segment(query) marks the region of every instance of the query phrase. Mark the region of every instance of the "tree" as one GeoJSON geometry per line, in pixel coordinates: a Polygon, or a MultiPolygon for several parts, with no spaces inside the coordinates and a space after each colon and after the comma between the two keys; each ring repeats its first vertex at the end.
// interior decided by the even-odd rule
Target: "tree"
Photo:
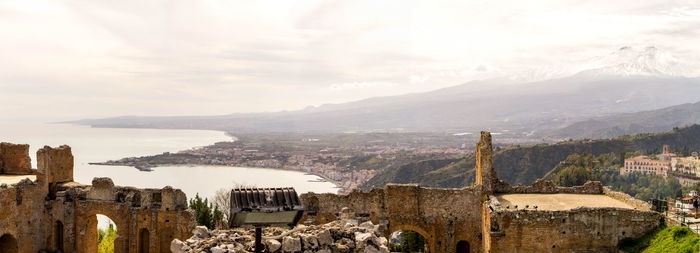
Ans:
{"type": "Polygon", "coordinates": [[[115,240],[117,236],[117,232],[113,225],[113,224],[110,223],[107,229],[99,229],[98,232],[98,253],[113,253],[114,251],[114,240],[115,240]]]}
{"type": "Polygon", "coordinates": [[[221,220],[223,219],[223,214],[219,208],[215,206],[208,202],[206,198],[202,199],[197,193],[194,199],[190,199],[189,207],[195,211],[195,218],[198,224],[205,226],[210,229],[214,229],[217,223],[221,224],[221,220]]]}
{"type": "Polygon", "coordinates": [[[213,199],[213,203],[215,207],[221,212],[221,222],[223,227],[227,227],[226,224],[228,224],[230,211],[231,189],[223,188],[217,190],[213,199]]]}
{"type": "Polygon", "coordinates": [[[393,252],[404,252],[408,253],[413,252],[423,252],[425,247],[425,239],[418,233],[414,231],[408,230],[402,230],[398,235],[398,243],[394,244],[390,244],[390,250],[393,252]]]}

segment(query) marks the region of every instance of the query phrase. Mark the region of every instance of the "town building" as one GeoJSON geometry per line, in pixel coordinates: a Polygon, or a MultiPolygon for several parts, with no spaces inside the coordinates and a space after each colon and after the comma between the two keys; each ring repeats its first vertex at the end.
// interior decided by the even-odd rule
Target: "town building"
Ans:
{"type": "Polygon", "coordinates": [[[671,168],[672,161],[668,160],[663,160],[658,157],[662,157],[666,158],[669,157],[666,153],[656,157],[644,156],[638,156],[627,159],[625,159],[624,163],[624,167],[620,169],[620,174],[623,175],[636,172],[643,174],[653,174],[666,177],[667,173],[671,168]]]}

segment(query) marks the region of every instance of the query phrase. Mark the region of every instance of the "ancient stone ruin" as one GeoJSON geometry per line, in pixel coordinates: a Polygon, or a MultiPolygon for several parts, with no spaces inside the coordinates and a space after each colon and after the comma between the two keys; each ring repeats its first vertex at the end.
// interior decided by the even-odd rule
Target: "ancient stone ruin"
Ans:
{"type": "Polygon", "coordinates": [[[548,181],[538,181],[531,186],[511,186],[498,179],[492,166],[493,152],[490,133],[482,132],[480,141],[476,146],[476,184],[460,189],[447,189],[425,188],[414,185],[390,184],[382,188],[364,192],[356,191],[346,195],[308,193],[301,196],[307,212],[306,219],[318,224],[336,220],[343,208],[350,208],[362,216],[368,217],[374,224],[388,224],[386,235],[402,230],[411,230],[419,233],[427,240],[429,252],[617,252],[617,243],[624,237],[638,237],[654,229],[664,221],[662,215],[652,211],[648,204],[621,193],[612,191],[604,187],[598,182],[591,182],[575,187],[558,187],[548,181]]]}
{"type": "MultiPolygon", "coordinates": [[[[650,210],[650,206],[623,193],[611,191],[595,181],[574,187],[559,187],[547,181],[538,181],[530,186],[512,186],[498,179],[493,168],[493,152],[490,133],[483,131],[476,149],[477,163],[475,184],[461,189],[424,188],[417,185],[390,184],[367,192],[355,191],[346,195],[306,193],[299,196],[306,210],[301,222],[309,233],[299,231],[277,238],[281,234],[269,234],[265,243],[269,252],[372,252],[385,252],[386,238],[395,231],[412,230],[425,237],[428,252],[617,252],[617,244],[623,238],[641,236],[663,223],[663,216],[650,210]],[[324,232],[332,233],[330,238],[325,238],[324,232]]],[[[105,214],[115,222],[119,232],[114,252],[170,252],[171,248],[178,252],[245,252],[251,249],[252,237],[249,230],[242,229],[210,231],[195,227],[194,217],[187,207],[185,193],[169,187],[161,189],[142,189],[115,186],[109,178],[95,178],[90,186],[73,182],[73,159],[69,146],[45,147],[37,152],[38,169],[31,169],[27,146],[2,143],[0,147],[0,180],[7,180],[22,175],[31,178],[0,185],[0,252],[38,252],[42,250],[68,252],[95,252],[96,240],[95,214],[105,214]]]]}
{"type": "Polygon", "coordinates": [[[110,178],[95,178],[90,185],[84,185],[73,182],[73,158],[70,147],[64,146],[53,148],[47,146],[37,151],[37,169],[31,169],[28,153],[28,145],[17,145],[2,142],[0,146],[0,181],[6,183],[0,184],[0,253],[32,252],[97,252],[97,214],[108,216],[116,225],[119,234],[115,241],[115,252],[170,252],[170,242],[176,238],[188,238],[195,225],[192,213],[188,209],[186,195],[179,190],[168,187],[161,189],[141,189],[115,186],[110,178]],[[18,182],[4,182],[20,175],[25,178],[18,182]]]}

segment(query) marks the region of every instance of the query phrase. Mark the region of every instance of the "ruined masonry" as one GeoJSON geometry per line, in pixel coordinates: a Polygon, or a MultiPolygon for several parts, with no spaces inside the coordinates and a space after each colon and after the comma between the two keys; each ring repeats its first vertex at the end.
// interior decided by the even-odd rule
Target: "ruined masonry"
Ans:
{"type": "Polygon", "coordinates": [[[420,233],[427,241],[429,252],[505,252],[509,253],[528,252],[618,252],[617,245],[622,238],[639,237],[659,226],[663,221],[663,216],[651,210],[650,205],[623,193],[611,191],[597,182],[588,182],[582,186],[570,187],[558,187],[548,181],[538,181],[530,186],[512,186],[498,179],[493,167],[493,152],[490,133],[482,131],[480,140],[476,147],[476,184],[460,189],[423,188],[416,185],[390,184],[382,188],[365,192],[355,191],[346,195],[308,193],[301,196],[307,212],[304,218],[318,224],[338,219],[339,214],[343,208],[350,208],[362,216],[367,217],[375,224],[387,224],[386,237],[395,231],[410,230],[420,233]]]}
{"type": "MultiPolygon", "coordinates": [[[[349,213],[386,229],[374,230],[378,238],[387,237],[397,230],[413,230],[425,238],[428,252],[617,252],[617,244],[622,238],[639,237],[662,224],[663,216],[651,210],[650,205],[622,193],[609,190],[597,182],[588,182],[582,186],[558,187],[548,181],[538,181],[530,186],[512,186],[498,179],[493,167],[493,151],[490,132],[481,132],[481,139],[476,146],[476,184],[460,189],[425,188],[414,185],[391,184],[367,192],[355,191],[346,195],[309,193],[299,196],[306,209],[302,222],[313,228],[344,221],[349,213]]],[[[188,248],[187,243],[197,243],[197,238],[208,240],[205,236],[192,236],[195,223],[193,215],[187,206],[185,193],[169,187],[161,189],[142,189],[115,186],[110,178],[95,178],[90,186],[73,182],[73,158],[69,146],[53,148],[47,146],[37,151],[38,169],[31,169],[27,145],[1,143],[0,148],[0,183],[21,176],[30,178],[8,184],[0,184],[0,252],[86,252],[96,252],[96,214],[107,215],[115,222],[118,230],[115,252],[170,252],[171,243],[178,249],[188,248]]],[[[275,252],[296,252],[292,249],[309,249],[302,239],[297,246],[290,238],[287,246],[275,244],[275,252]]],[[[231,239],[229,247],[216,247],[217,252],[240,252],[238,244],[231,239]]],[[[238,238],[235,233],[217,232],[221,235],[219,239],[238,238]]],[[[380,249],[384,242],[376,244],[380,249]]]]}
{"type": "Polygon", "coordinates": [[[31,169],[31,163],[28,154],[28,145],[20,145],[0,143],[0,183],[22,174],[24,179],[17,182],[0,184],[0,253],[69,252],[97,252],[97,223],[96,214],[106,215],[113,220],[118,231],[118,236],[115,241],[115,252],[170,252],[170,243],[174,238],[188,238],[195,225],[193,215],[188,208],[185,194],[179,190],[168,187],[161,189],[141,189],[115,186],[110,178],[95,178],[90,185],[84,185],[73,182],[73,158],[70,147],[64,146],[53,148],[47,146],[37,151],[37,170],[31,169]]]}

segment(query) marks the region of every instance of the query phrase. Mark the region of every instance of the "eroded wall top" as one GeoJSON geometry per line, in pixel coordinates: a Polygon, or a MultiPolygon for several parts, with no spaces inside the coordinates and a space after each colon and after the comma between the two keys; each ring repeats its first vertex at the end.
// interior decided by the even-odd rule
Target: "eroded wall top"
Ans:
{"type": "Polygon", "coordinates": [[[32,174],[31,165],[31,159],[28,154],[29,148],[29,144],[15,144],[3,142],[0,145],[0,174],[32,174]]]}

